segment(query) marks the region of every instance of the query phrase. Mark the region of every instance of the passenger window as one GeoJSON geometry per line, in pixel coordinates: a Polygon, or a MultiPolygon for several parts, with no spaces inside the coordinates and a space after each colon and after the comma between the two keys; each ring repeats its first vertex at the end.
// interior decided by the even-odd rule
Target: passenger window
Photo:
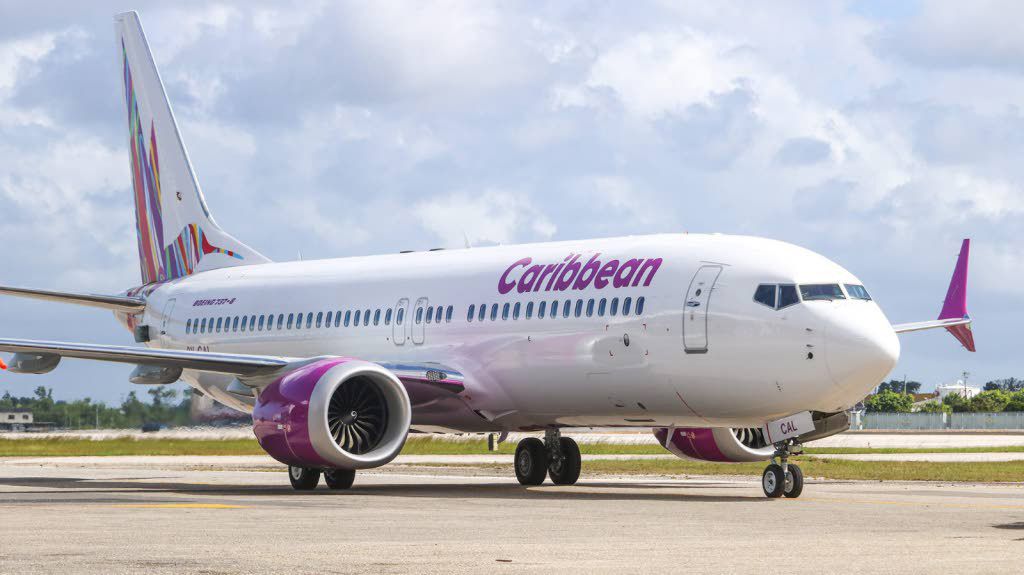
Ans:
{"type": "Polygon", "coordinates": [[[846,291],[851,299],[854,299],[870,301],[872,299],[866,290],[863,285],[845,284],[846,291]]]}
{"type": "Polygon", "coordinates": [[[288,330],[291,330],[293,327],[294,314],[290,313],[289,313],[287,317],[287,324],[286,326],[288,330]]]}
{"type": "Polygon", "coordinates": [[[609,315],[613,316],[617,315],[619,302],[619,300],[616,296],[616,298],[612,298],[609,311],[609,315]]]}
{"type": "Polygon", "coordinates": [[[508,320],[509,316],[510,308],[510,304],[506,302],[503,306],[502,311],[502,320],[508,320]]]}
{"type": "Polygon", "coordinates": [[[623,316],[629,316],[632,304],[632,297],[628,297],[623,300],[622,313],[623,316]]]}
{"type": "Polygon", "coordinates": [[[361,310],[356,310],[354,316],[353,327],[358,327],[358,326],[360,322],[361,314],[361,310]]]}
{"type": "Polygon", "coordinates": [[[260,315],[262,316],[259,316],[258,325],[258,331],[263,331],[264,327],[265,316],[260,315]]]}
{"type": "Polygon", "coordinates": [[[594,312],[595,304],[595,300],[593,299],[589,299],[587,305],[586,309],[586,313],[587,317],[592,317],[594,312]]]}
{"type": "Polygon", "coordinates": [[[638,297],[636,304],[636,315],[641,316],[644,310],[645,304],[645,297],[638,297]]]}
{"type": "Polygon", "coordinates": [[[280,330],[279,331],[283,329],[284,321],[284,314],[280,314],[278,315],[277,324],[277,330],[280,330]]]}
{"type": "Polygon", "coordinates": [[[754,300],[755,301],[771,308],[775,308],[776,304],[776,296],[777,286],[770,284],[761,284],[755,289],[754,300]]]}
{"type": "Polygon", "coordinates": [[[796,286],[792,285],[779,285],[778,290],[778,309],[782,309],[799,303],[796,286]]]}
{"type": "Polygon", "coordinates": [[[471,304],[468,309],[467,314],[467,322],[473,322],[476,307],[475,304],[471,304]]]}
{"type": "Polygon", "coordinates": [[[237,332],[238,330],[239,322],[239,318],[240,317],[236,316],[232,319],[232,332],[237,332]]]}
{"type": "Polygon", "coordinates": [[[396,324],[398,325],[402,325],[404,320],[405,307],[401,308],[399,308],[397,313],[396,320],[396,324]]]}
{"type": "Polygon", "coordinates": [[[350,309],[345,312],[344,321],[344,327],[349,327],[352,313],[350,309]]]}
{"type": "Polygon", "coordinates": [[[450,304],[447,308],[445,319],[446,323],[450,323],[452,320],[454,311],[454,307],[450,304]]]}
{"type": "Polygon", "coordinates": [[[423,320],[423,313],[424,309],[422,308],[417,308],[416,312],[415,321],[416,324],[421,324],[423,320]]]}
{"type": "Polygon", "coordinates": [[[216,324],[216,333],[220,333],[222,328],[223,318],[218,316],[216,324]]]}
{"type": "Polygon", "coordinates": [[[314,313],[311,312],[307,313],[306,324],[306,329],[311,329],[313,324],[313,314],[314,313]]]}
{"type": "Polygon", "coordinates": [[[379,309],[374,310],[373,325],[375,326],[379,325],[380,318],[381,314],[381,310],[379,309]]]}
{"type": "Polygon", "coordinates": [[[323,312],[318,312],[316,316],[316,325],[317,329],[322,327],[323,317],[323,312]]]}
{"type": "Polygon", "coordinates": [[[486,304],[481,304],[479,308],[478,317],[478,321],[482,321],[481,322],[485,320],[486,310],[486,304]]]}
{"type": "Polygon", "coordinates": [[[191,327],[192,323],[192,319],[188,319],[186,323],[186,328],[185,333],[189,335],[191,327]]]}
{"type": "Polygon", "coordinates": [[[443,314],[443,307],[439,305],[436,309],[435,316],[435,323],[440,323],[442,322],[443,314]]]}
{"type": "Polygon", "coordinates": [[[201,330],[200,328],[201,333],[206,334],[207,320],[208,319],[204,318],[201,321],[201,330]]]}
{"type": "Polygon", "coordinates": [[[329,311],[325,319],[325,327],[331,327],[331,325],[333,318],[333,311],[329,311]]]}
{"type": "Polygon", "coordinates": [[[525,309],[525,318],[528,320],[532,318],[533,313],[534,303],[532,302],[528,302],[525,309]]]}
{"type": "Polygon", "coordinates": [[[497,318],[498,308],[499,307],[497,303],[493,303],[491,307],[490,320],[495,322],[497,318]]]}
{"type": "Polygon", "coordinates": [[[385,313],[385,325],[387,326],[391,324],[391,322],[393,314],[393,310],[390,308],[388,308],[385,313]]]}
{"type": "Polygon", "coordinates": [[[563,303],[563,307],[562,312],[563,318],[567,318],[570,316],[571,308],[572,303],[571,300],[565,300],[563,303]]]}
{"type": "Polygon", "coordinates": [[[521,306],[520,302],[516,302],[513,307],[513,320],[518,320],[520,315],[521,306]]]}
{"type": "Polygon", "coordinates": [[[340,327],[342,316],[342,311],[340,310],[335,311],[334,326],[336,328],[340,327]]]}
{"type": "Polygon", "coordinates": [[[599,317],[603,317],[605,314],[607,305],[607,301],[604,297],[599,301],[598,308],[598,312],[597,312],[599,317]]]}
{"type": "Polygon", "coordinates": [[[545,316],[546,309],[547,303],[546,301],[541,301],[538,307],[538,319],[543,319],[545,316]]]}
{"type": "Polygon", "coordinates": [[[249,321],[249,330],[250,332],[255,331],[255,325],[256,317],[254,316],[250,316],[249,321]]]}
{"type": "Polygon", "coordinates": [[[433,316],[433,306],[431,306],[427,308],[425,322],[429,324],[432,320],[433,316]]]}
{"type": "Polygon", "coordinates": [[[578,299],[577,301],[576,299],[575,312],[575,317],[579,318],[582,317],[583,300],[582,299],[578,299]]]}
{"type": "Polygon", "coordinates": [[[367,309],[364,311],[363,324],[364,326],[368,326],[370,321],[370,311],[371,310],[367,309]]]}

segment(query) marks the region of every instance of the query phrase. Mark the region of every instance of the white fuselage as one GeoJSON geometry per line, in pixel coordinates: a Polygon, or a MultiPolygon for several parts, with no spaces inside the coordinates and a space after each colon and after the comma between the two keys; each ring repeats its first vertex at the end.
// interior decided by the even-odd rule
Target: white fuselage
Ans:
{"type": "MultiPolygon", "coordinates": [[[[717,235],[660,235],[254,265],[204,271],[163,284],[148,294],[148,308],[141,322],[150,326],[154,347],[297,357],[346,356],[373,361],[435,363],[464,373],[466,391],[446,402],[414,407],[413,428],[473,431],[527,429],[554,424],[582,426],[754,426],[801,410],[836,412],[856,403],[889,373],[899,355],[899,342],[888,321],[874,301],[853,298],[805,301],[777,310],[753,300],[759,284],[861,284],[854,275],[824,257],[790,244],[757,238],[717,235]],[[594,275],[570,277],[573,260],[582,267],[596,255],[594,275]],[[623,314],[626,297],[630,299],[629,314],[623,314]],[[358,309],[359,326],[351,325],[358,309]]],[[[252,400],[225,392],[231,377],[185,371],[184,380],[223,403],[241,410],[250,410],[252,400]]]]}

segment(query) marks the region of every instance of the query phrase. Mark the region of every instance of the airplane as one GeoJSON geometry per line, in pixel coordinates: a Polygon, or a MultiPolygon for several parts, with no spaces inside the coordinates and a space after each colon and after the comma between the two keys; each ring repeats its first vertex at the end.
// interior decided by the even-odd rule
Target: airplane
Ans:
{"type": "Polygon", "coordinates": [[[12,353],[7,370],[38,375],[54,370],[64,357],[132,364],[131,383],[163,386],[180,380],[228,407],[252,414],[254,435],[266,453],[287,466],[291,485],[298,490],[315,489],[322,478],[330,489],[351,488],[357,471],[386,465],[400,453],[410,433],[544,432],[519,441],[514,458],[515,475],[522,485],[574,485],[581,472],[580,448],[564,431],[587,427],[649,427],[663,447],[680,457],[719,462],[768,461],[761,482],[766,497],[798,497],[803,489],[803,472],[787,460],[806,443],[850,428],[848,411],[890,373],[900,355],[899,333],[945,328],[969,351],[975,350],[966,303],[969,240],[964,239],[939,319],[893,326],[857,277],[826,257],[789,243],[756,237],[683,233],[431,251],[311,261],[273,262],[219,227],[206,204],[137,14],[131,11],[114,18],[122,66],[141,277],[140,285],[113,296],[13,287],[0,287],[0,293],[110,310],[141,347],[0,339],[0,351],[12,353]]]}

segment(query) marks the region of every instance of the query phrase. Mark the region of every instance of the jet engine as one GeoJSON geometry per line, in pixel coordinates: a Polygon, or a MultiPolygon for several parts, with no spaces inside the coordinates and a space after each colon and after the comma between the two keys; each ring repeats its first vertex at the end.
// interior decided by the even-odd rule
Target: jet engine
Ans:
{"type": "Polygon", "coordinates": [[[756,462],[770,459],[776,449],[765,440],[762,429],[757,428],[658,428],[653,431],[660,444],[678,457],[715,462],[756,462]]]}
{"type": "Polygon", "coordinates": [[[384,465],[398,455],[406,440],[411,420],[411,404],[404,386],[395,375],[383,367],[369,362],[342,358],[325,358],[313,361],[289,372],[261,390],[256,400],[253,412],[254,432],[262,448],[276,460],[289,465],[311,468],[365,469],[384,465]]]}

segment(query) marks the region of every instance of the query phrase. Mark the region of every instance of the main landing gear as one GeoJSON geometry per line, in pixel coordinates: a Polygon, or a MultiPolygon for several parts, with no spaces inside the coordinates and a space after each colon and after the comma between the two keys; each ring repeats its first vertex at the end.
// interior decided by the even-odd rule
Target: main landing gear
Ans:
{"type": "Polygon", "coordinates": [[[537,438],[526,438],[520,441],[516,450],[514,462],[516,477],[522,485],[530,486],[542,484],[547,475],[555,485],[574,485],[579,477],[581,469],[581,457],[579,447],[573,439],[561,437],[559,429],[547,429],[543,441],[537,438]]]}
{"type": "Polygon", "coordinates": [[[351,487],[355,477],[355,470],[335,469],[327,469],[322,471],[318,469],[289,466],[289,478],[293,489],[303,491],[314,490],[318,484],[322,472],[327,488],[334,490],[343,490],[351,487]]]}
{"type": "Polygon", "coordinates": [[[762,487],[766,496],[770,498],[776,498],[784,496],[788,498],[798,498],[802,492],[804,481],[802,470],[795,464],[788,463],[788,458],[792,455],[801,455],[803,446],[791,439],[775,444],[776,450],[769,465],[765,469],[762,476],[762,487]],[[775,463],[777,458],[780,463],[775,463]]]}

